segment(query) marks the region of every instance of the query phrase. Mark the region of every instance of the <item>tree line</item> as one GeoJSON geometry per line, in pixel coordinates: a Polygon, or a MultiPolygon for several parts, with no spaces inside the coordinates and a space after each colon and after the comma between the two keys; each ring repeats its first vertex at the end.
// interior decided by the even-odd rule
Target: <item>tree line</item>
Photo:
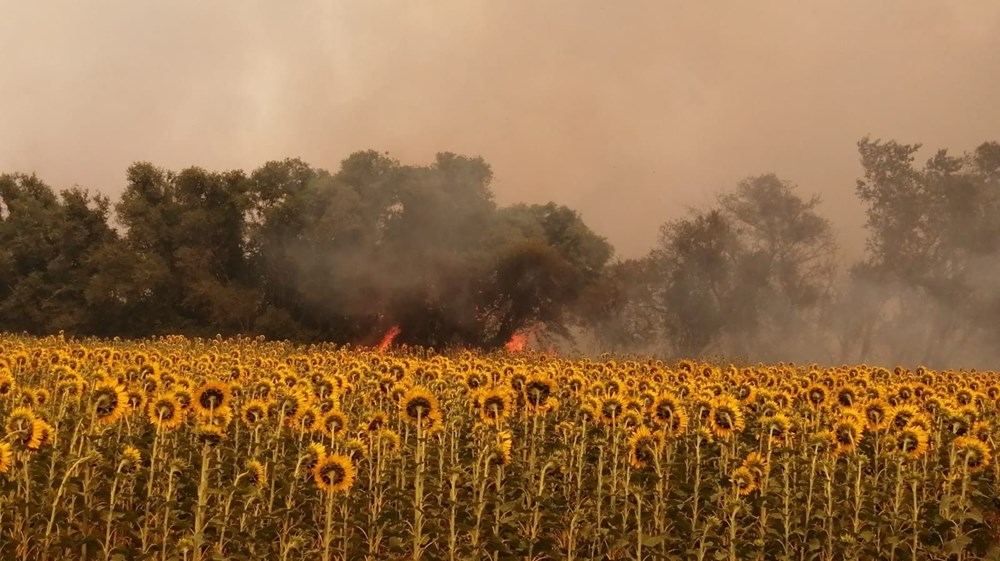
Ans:
{"type": "Polygon", "coordinates": [[[0,174],[0,329],[16,332],[135,337],[175,333],[203,336],[259,333],[270,338],[374,345],[395,325],[398,343],[436,347],[501,348],[514,334],[528,330],[591,350],[676,356],[742,356],[754,360],[907,360],[928,363],[995,360],[1000,354],[1000,259],[1000,144],[990,141],[959,157],[942,150],[920,166],[915,162],[920,146],[863,138],[858,144],[862,173],[855,190],[868,215],[865,259],[849,266],[839,265],[835,232],[819,209],[820,202],[774,174],[748,177],[711,204],[662,225],[657,245],[643,258],[613,260],[613,248],[571,209],[558,204],[498,206],[491,188],[492,168],[482,159],[441,152],[429,165],[405,165],[381,152],[352,153],[333,173],[294,159],[268,162],[254,171],[165,170],[143,161],[128,167],[125,189],[118,201],[76,187],[57,192],[34,175],[0,174]]]}

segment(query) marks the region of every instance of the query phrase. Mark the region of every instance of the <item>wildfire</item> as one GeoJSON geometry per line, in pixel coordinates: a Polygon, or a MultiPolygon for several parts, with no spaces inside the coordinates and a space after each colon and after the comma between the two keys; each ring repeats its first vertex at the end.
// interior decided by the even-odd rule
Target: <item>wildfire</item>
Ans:
{"type": "Polygon", "coordinates": [[[394,339],[398,336],[401,330],[398,326],[392,326],[389,330],[383,337],[377,346],[377,350],[381,352],[386,350],[392,343],[394,339]]]}
{"type": "Polygon", "coordinates": [[[513,333],[510,339],[505,345],[505,350],[512,352],[519,352],[525,350],[528,340],[528,334],[523,331],[513,333]]]}

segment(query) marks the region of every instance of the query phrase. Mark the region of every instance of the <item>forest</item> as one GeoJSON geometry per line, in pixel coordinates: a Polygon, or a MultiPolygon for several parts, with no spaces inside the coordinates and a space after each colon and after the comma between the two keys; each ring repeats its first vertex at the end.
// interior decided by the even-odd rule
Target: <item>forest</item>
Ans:
{"type": "Polygon", "coordinates": [[[917,157],[922,146],[865,137],[858,142],[859,176],[853,191],[866,209],[866,251],[858,262],[845,263],[838,252],[837,235],[817,196],[772,172],[745,178],[705,208],[691,209],[662,225],[658,242],[644,257],[624,258],[574,210],[558,203],[499,205],[494,198],[492,169],[484,159],[440,152],[429,165],[410,165],[373,150],[352,153],[334,173],[295,159],[268,162],[253,171],[167,170],[145,161],[129,166],[124,190],[118,199],[77,187],[57,190],[33,174],[0,174],[0,330],[15,333],[136,338],[173,334],[201,337],[244,335],[280,340],[375,346],[393,332],[395,344],[443,349],[501,349],[515,337],[530,337],[532,347],[587,354],[640,353],[664,357],[725,357],[732,360],[854,362],[886,360],[961,367],[994,363],[1000,356],[1000,259],[1000,143],[987,142],[959,156],[942,149],[922,164],[917,157]]]}

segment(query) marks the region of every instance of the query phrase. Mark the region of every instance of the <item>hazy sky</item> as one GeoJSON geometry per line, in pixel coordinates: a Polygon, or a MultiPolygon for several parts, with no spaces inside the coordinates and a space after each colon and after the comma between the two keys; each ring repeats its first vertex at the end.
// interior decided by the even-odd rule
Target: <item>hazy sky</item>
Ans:
{"type": "Polygon", "coordinates": [[[962,151],[1000,136],[1000,2],[994,0],[755,2],[526,0],[382,1],[44,1],[0,0],[0,171],[34,171],[58,188],[79,185],[116,195],[123,189],[125,168],[136,159],[167,167],[253,168],[270,159],[297,156],[331,170],[352,151],[370,148],[387,151],[407,163],[427,163],[438,150],[483,156],[494,167],[498,202],[555,200],[575,208],[626,257],[642,254],[654,243],[660,223],[704,203],[745,176],[772,171],[825,199],[822,210],[834,221],[846,253],[855,255],[863,244],[863,217],[853,191],[859,168],[855,144],[864,134],[962,151]]]}

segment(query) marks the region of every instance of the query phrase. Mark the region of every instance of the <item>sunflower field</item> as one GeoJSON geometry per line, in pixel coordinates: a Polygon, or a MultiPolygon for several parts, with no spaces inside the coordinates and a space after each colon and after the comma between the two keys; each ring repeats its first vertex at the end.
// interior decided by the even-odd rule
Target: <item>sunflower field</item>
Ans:
{"type": "Polygon", "coordinates": [[[0,337],[0,560],[238,560],[695,559],[699,560],[998,559],[1000,463],[994,461],[1000,394],[1000,379],[992,372],[790,364],[739,366],[680,361],[567,359],[538,353],[434,354],[419,349],[383,351],[267,342],[257,339],[192,339],[172,337],[137,342],[0,337]]]}

